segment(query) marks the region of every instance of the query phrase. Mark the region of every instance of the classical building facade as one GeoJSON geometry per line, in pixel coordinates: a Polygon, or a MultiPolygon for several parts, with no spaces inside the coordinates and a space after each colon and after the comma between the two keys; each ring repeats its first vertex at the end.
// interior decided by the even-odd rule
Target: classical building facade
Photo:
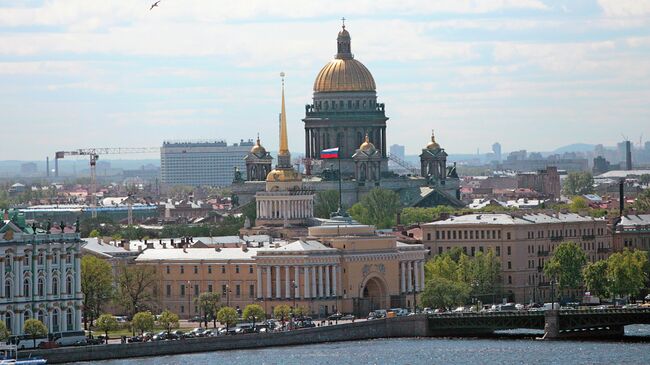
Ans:
{"type": "Polygon", "coordinates": [[[626,249],[631,250],[637,249],[639,250],[650,251],[650,214],[638,214],[634,215],[623,215],[614,227],[614,231],[613,250],[618,252],[626,249]]]}
{"type": "MultiPolygon", "coordinates": [[[[550,299],[550,279],[543,274],[544,265],[557,246],[564,241],[573,241],[583,248],[590,262],[607,258],[612,248],[612,236],[608,229],[606,220],[582,216],[575,214],[560,214],[523,214],[519,215],[499,214],[474,214],[459,216],[422,225],[423,243],[429,249],[431,255],[441,254],[455,248],[460,248],[468,255],[473,256],[479,252],[486,252],[491,249],[500,260],[502,277],[503,296],[520,303],[541,302],[550,299]]],[[[577,297],[583,293],[576,292],[577,297]]]]}
{"type": "Polygon", "coordinates": [[[244,159],[245,160],[247,181],[265,181],[266,177],[271,170],[272,158],[265,148],[261,145],[259,135],[256,142],[244,159]]]}
{"type": "Polygon", "coordinates": [[[0,291],[0,313],[12,335],[22,335],[25,320],[35,318],[43,322],[51,333],[57,333],[81,330],[82,307],[83,301],[80,274],[80,252],[82,240],[74,228],[62,226],[49,227],[42,229],[35,225],[29,226],[25,224],[24,217],[15,213],[11,218],[6,214],[0,225],[0,272],[3,276],[3,287],[0,291]]]}

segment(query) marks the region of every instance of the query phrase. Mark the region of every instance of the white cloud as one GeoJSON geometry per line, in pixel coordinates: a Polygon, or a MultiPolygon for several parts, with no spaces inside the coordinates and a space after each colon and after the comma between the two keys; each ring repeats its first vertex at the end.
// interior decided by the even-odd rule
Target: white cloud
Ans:
{"type": "Polygon", "coordinates": [[[606,16],[617,17],[634,17],[650,15],[650,0],[598,0],[598,2],[606,16]]]}

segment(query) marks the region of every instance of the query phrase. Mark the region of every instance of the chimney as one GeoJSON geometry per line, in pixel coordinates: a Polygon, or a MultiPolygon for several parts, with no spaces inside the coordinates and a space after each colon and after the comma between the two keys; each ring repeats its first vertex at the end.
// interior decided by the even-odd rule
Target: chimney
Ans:
{"type": "Polygon", "coordinates": [[[632,170],[632,163],[631,146],[631,142],[629,141],[625,141],[626,157],[626,170],[628,171],[632,170]]]}
{"type": "Polygon", "coordinates": [[[623,217],[624,205],[625,207],[624,189],[624,185],[625,179],[620,179],[619,184],[619,216],[623,217]]]}
{"type": "Polygon", "coordinates": [[[152,246],[154,246],[153,242],[147,242],[145,239],[145,245],[147,249],[151,249],[155,248],[152,246]]]}
{"type": "Polygon", "coordinates": [[[46,159],[46,177],[50,178],[49,177],[50,175],[49,160],[49,156],[47,156],[46,159]]]}
{"type": "Polygon", "coordinates": [[[439,216],[440,220],[446,220],[450,218],[449,213],[445,212],[441,212],[439,216]]]}
{"type": "Polygon", "coordinates": [[[397,212],[396,217],[396,225],[399,226],[401,225],[401,212],[397,212]]]}

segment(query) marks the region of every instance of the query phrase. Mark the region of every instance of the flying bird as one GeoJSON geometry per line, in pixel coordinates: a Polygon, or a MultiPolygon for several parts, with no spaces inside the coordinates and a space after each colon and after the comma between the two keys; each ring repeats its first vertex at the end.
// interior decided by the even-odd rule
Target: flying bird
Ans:
{"type": "Polygon", "coordinates": [[[160,2],[160,0],[157,1],[151,5],[150,9],[151,11],[154,7],[158,7],[158,5],[160,2]]]}

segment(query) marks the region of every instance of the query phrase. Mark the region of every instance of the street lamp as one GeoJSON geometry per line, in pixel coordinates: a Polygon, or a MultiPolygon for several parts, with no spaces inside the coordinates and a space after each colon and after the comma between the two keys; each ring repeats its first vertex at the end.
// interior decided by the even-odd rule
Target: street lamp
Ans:
{"type": "Polygon", "coordinates": [[[555,308],[554,304],[555,300],[555,292],[554,287],[555,283],[555,279],[551,279],[550,283],[551,287],[551,295],[552,299],[551,306],[551,310],[554,310],[555,308]]]}
{"type": "Polygon", "coordinates": [[[229,301],[230,297],[230,294],[231,290],[229,284],[226,284],[226,290],[227,302],[227,306],[230,307],[229,301]]]}

